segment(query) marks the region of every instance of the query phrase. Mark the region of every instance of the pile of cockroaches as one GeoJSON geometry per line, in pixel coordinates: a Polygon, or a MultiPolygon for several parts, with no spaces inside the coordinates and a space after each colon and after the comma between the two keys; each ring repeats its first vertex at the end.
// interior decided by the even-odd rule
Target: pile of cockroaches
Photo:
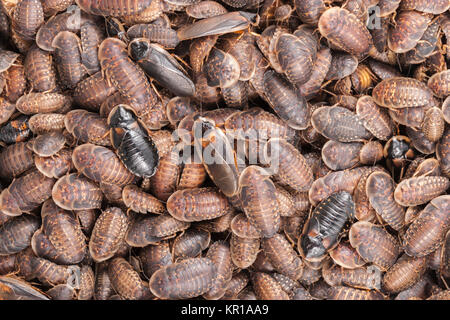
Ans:
{"type": "Polygon", "coordinates": [[[0,299],[274,299],[295,300],[450,299],[450,195],[450,91],[449,50],[450,28],[450,0],[207,0],[0,0],[0,181],[0,299]]]}

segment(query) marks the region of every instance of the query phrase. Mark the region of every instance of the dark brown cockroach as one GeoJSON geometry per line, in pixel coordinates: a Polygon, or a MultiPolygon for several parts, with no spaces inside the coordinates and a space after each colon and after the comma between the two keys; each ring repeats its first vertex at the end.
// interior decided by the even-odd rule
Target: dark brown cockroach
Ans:
{"type": "Polygon", "coordinates": [[[373,165],[379,161],[383,158],[383,147],[380,142],[376,141],[369,141],[368,143],[364,144],[360,151],[359,156],[360,163],[368,165],[373,165]]]}
{"type": "Polygon", "coordinates": [[[90,236],[96,220],[98,215],[96,210],[91,209],[89,210],[78,210],[75,212],[76,216],[80,223],[82,231],[83,231],[85,235],[90,236]]]}
{"type": "Polygon", "coordinates": [[[264,87],[265,95],[271,106],[280,117],[282,119],[291,127],[298,130],[307,128],[309,119],[309,113],[306,101],[306,99],[297,92],[287,81],[282,78],[273,70],[268,70],[264,75],[264,87]]]}
{"type": "Polygon", "coordinates": [[[67,113],[64,120],[65,128],[74,136],[76,140],[85,143],[90,143],[102,146],[111,146],[111,141],[109,138],[109,128],[106,119],[102,118],[96,113],[89,112],[82,109],[76,109],[67,113]]]}
{"type": "Polygon", "coordinates": [[[359,254],[366,262],[373,263],[379,267],[384,271],[390,268],[396,262],[400,249],[399,241],[381,227],[366,221],[358,221],[351,226],[349,233],[350,244],[356,249],[359,254]]]}
{"type": "Polygon", "coordinates": [[[279,213],[277,209],[278,205],[278,201],[276,195],[276,189],[266,170],[257,166],[248,166],[241,174],[239,180],[239,197],[241,200],[244,211],[251,224],[260,232],[262,237],[270,238],[279,230],[281,222],[279,213]]]}
{"type": "Polygon", "coordinates": [[[422,131],[427,139],[432,142],[436,142],[442,137],[445,127],[445,122],[443,116],[442,110],[437,107],[433,107],[426,112],[423,124],[422,131]]]}
{"type": "Polygon", "coordinates": [[[236,298],[241,291],[246,287],[249,281],[249,277],[247,272],[243,271],[239,271],[241,272],[234,274],[229,282],[228,282],[225,293],[222,298],[222,300],[231,300],[236,299],[236,298]]]}
{"type": "Polygon", "coordinates": [[[431,90],[423,83],[413,78],[397,77],[386,79],[375,86],[372,93],[372,96],[376,104],[388,108],[396,109],[434,105],[433,94],[431,90]]]}
{"type": "Polygon", "coordinates": [[[385,300],[384,296],[378,291],[369,291],[342,286],[329,287],[327,299],[330,300],[385,300]]]}
{"type": "Polygon", "coordinates": [[[97,182],[101,182],[115,184],[119,186],[124,186],[134,182],[135,176],[123,166],[118,157],[111,150],[104,147],[91,144],[84,144],[77,147],[73,150],[72,160],[74,165],[80,173],[82,173],[87,177],[97,182]]]}
{"type": "Polygon", "coordinates": [[[191,5],[186,8],[186,14],[193,18],[197,19],[201,19],[210,18],[215,16],[222,15],[228,12],[226,8],[218,2],[212,1],[202,1],[191,5]]]}
{"type": "Polygon", "coordinates": [[[239,81],[247,81],[252,78],[254,74],[256,69],[255,52],[256,49],[253,43],[254,42],[253,37],[251,33],[246,32],[241,35],[235,34],[230,34],[223,37],[223,43],[221,48],[226,52],[230,54],[238,61],[240,68],[240,72],[239,81]]]}
{"type": "Polygon", "coordinates": [[[141,12],[151,4],[151,0],[133,0],[119,3],[112,0],[97,1],[93,0],[76,0],[77,5],[84,11],[91,14],[105,16],[122,16],[133,15],[137,14],[141,12]]]}
{"type": "Polygon", "coordinates": [[[354,217],[354,203],[350,193],[343,191],[332,195],[320,203],[319,203],[306,223],[301,236],[298,241],[298,249],[301,255],[307,260],[314,262],[323,260],[328,250],[332,248],[337,244],[339,235],[344,225],[349,219],[354,217]]]}
{"type": "Polygon", "coordinates": [[[14,103],[24,94],[27,88],[27,81],[25,73],[25,68],[23,64],[22,56],[20,56],[8,70],[3,73],[3,75],[5,82],[4,90],[4,94],[7,100],[14,103]]]}
{"type": "Polygon", "coordinates": [[[277,59],[286,76],[292,84],[299,85],[303,84],[309,79],[317,53],[317,46],[308,46],[308,41],[307,36],[288,34],[290,33],[283,33],[276,38],[275,51],[277,55],[277,59]]]}
{"type": "Polygon", "coordinates": [[[205,73],[202,71],[195,74],[194,79],[196,96],[196,100],[203,105],[214,105],[219,102],[221,96],[220,91],[218,87],[212,87],[208,85],[205,73]]]}
{"type": "Polygon", "coordinates": [[[5,179],[9,179],[12,177],[18,176],[27,170],[32,168],[33,158],[32,151],[26,147],[27,143],[25,142],[18,142],[3,149],[0,153],[0,176],[5,179]]]}
{"type": "Polygon", "coordinates": [[[22,37],[25,40],[34,40],[36,35],[37,31],[44,21],[44,14],[42,5],[41,1],[35,0],[20,0],[14,10],[12,17],[12,27],[18,35],[22,37]]]}
{"type": "Polygon", "coordinates": [[[380,0],[378,4],[379,5],[380,13],[380,17],[384,18],[387,17],[396,11],[400,4],[401,0],[380,0]]]}
{"type": "Polygon", "coordinates": [[[255,261],[252,265],[252,269],[261,272],[265,272],[269,273],[275,271],[274,267],[265,254],[263,250],[260,250],[257,254],[256,260],[255,261]]]}
{"type": "Polygon", "coordinates": [[[72,102],[72,98],[68,96],[58,93],[49,93],[40,92],[36,93],[32,93],[26,94],[20,97],[17,101],[16,106],[17,110],[24,114],[48,113],[66,110],[71,106],[72,102]]]}
{"type": "Polygon", "coordinates": [[[176,237],[172,244],[172,256],[175,261],[181,260],[185,258],[193,258],[197,257],[201,255],[202,251],[209,247],[211,240],[211,236],[210,232],[198,229],[191,228],[187,230],[183,233],[176,237]]]}
{"type": "Polygon", "coordinates": [[[216,87],[227,88],[237,83],[239,79],[240,75],[240,66],[238,61],[230,54],[219,49],[213,48],[209,54],[208,58],[204,65],[203,70],[205,74],[207,81],[208,86],[212,87],[216,87]]]}
{"type": "Polygon", "coordinates": [[[227,33],[235,32],[247,29],[251,25],[258,22],[258,15],[248,12],[236,11],[200,20],[194,23],[178,29],[177,34],[180,41],[211,35],[219,35],[227,33]]]}
{"type": "Polygon", "coordinates": [[[73,89],[77,84],[86,75],[86,70],[81,63],[80,40],[76,34],[69,31],[62,31],[52,40],[52,47],[55,48],[54,52],[55,62],[57,67],[59,78],[62,84],[69,89],[73,89]]]}
{"type": "Polygon", "coordinates": [[[167,200],[167,209],[170,214],[171,215],[178,220],[187,222],[200,221],[213,219],[224,215],[233,210],[233,209],[228,200],[221,192],[214,188],[198,188],[194,189],[189,189],[179,190],[173,193],[167,200]]]}
{"type": "Polygon", "coordinates": [[[230,134],[233,138],[254,139],[258,139],[258,137],[268,139],[273,136],[276,137],[283,138],[289,141],[294,137],[295,133],[294,129],[290,128],[286,123],[274,115],[259,108],[252,108],[246,111],[237,112],[231,115],[226,119],[224,127],[227,134],[230,134]]]}
{"type": "Polygon", "coordinates": [[[187,97],[173,97],[167,104],[166,109],[167,117],[171,124],[175,126],[186,116],[194,113],[198,111],[198,107],[192,99],[187,97]]]}
{"type": "Polygon", "coordinates": [[[203,69],[203,65],[211,50],[215,44],[219,36],[206,36],[193,40],[191,44],[189,50],[189,54],[190,64],[194,72],[199,75],[203,69]]]}
{"type": "Polygon", "coordinates": [[[330,140],[323,146],[321,153],[323,162],[331,169],[336,171],[341,170],[348,169],[354,167],[360,163],[359,156],[361,150],[364,144],[358,142],[344,143],[336,141],[330,140]]]}
{"type": "Polygon", "coordinates": [[[128,104],[129,102],[127,98],[123,96],[122,96],[120,92],[116,91],[116,92],[109,96],[101,103],[99,111],[100,116],[106,118],[108,117],[111,111],[115,107],[120,104],[128,104]]]}
{"type": "Polygon", "coordinates": [[[440,164],[440,168],[444,176],[449,177],[450,177],[450,131],[447,127],[447,129],[444,133],[443,137],[436,147],[436,151],[437,159],[439,160],[440,164]]]}
{"type": "Polygon", "coordinates": [[[130,107],[123,105],[118,105],[111,111],[107,121],[108,125],[111,129],[110,134],[112,145],[117,151],[118,156],[126,168],[134,174],[140,177],[149,178],[155,174],[159,161],[159,152],[152,138],[147,131],[143,123],[139,121],[134,112],[130,107]]]}
{"type": "Polygon", "coordinates": [[[0,49],[0,72],[2,73],[7,70],[11,67],[17,62],[19,62],[20,58],[20,54],[12,51],[0,49]]]}
{"type": "Polygon", "coordinates": [[[189,299],[207,293],[211,288],[217,276],[217,266],[208,258],[190,258],[168,266],[166,266],[156,271],[149,280],[149,286],[152,293],[156,296],[162,299],[189,299]]]}
{"type": "Polygon", "coordinates": [[[91,267],[87,265],[82,265],[80,271],[79,288],[77,292],[77,299],[80,300],[89,300],[93,297],[94,293],[95,278],[94,273],[91,267]]]}
{"type": "Polygon", "coordinates": [[[443,0],[423,1],[425,0],[404,0],[406,1],[401,1],[400,5],[400,9],[405,10],[415,10],[420,12],[431,13],[436,15],[444,12],[450,9],[450,5],[447,1],[443,0]]]}
{"type": "Polygon", "coordinates": [[[117,88],[121,95],[127,99],[130,105],[145,124],[151,129],[160,129],[166,123],[164,111],[160,105],[156,92],[151,86],[143,70],[128,58],[127,48],[125,43],[115,38],[107,38],[100,45],[98,54],[102,69],[109,81],[117,88]]]}
{"type": "Polygon", "coordinates": [[[108,274],[112,285],[114,289],[119,295],[125,299],[130,300],[146,300],[151,299],[152,295],[146,283],[141,279],[139,275],[127,261],[124,258],[118,257],[113,259],[109,262],[108,269],[108,274]]]}
{"type": "Polygon", "coordinates": [[[163,10],[163,6],[164,2],[160,0],[154,0],[156,1],[151,1],[150,5],[144,9],[144,10],[137,14],[122,16],[119,18],[127,25],[133,25],[139,23],[147,23],[152,22],[156,24],[159,20],[164,20],[163,10]]]}
{"type": "Polygon", "coordinates": [[[297,288],[301,287],[297,281],[290,278],[280,273],[274,272],[275,273],[271,273],[271,275],[278,283],[281,286],[282,290],[286,292],[290,296],[292,295],[293,291],[297,288]]]}
{"type": "Polygon", "coordinates": [[[14,180],[7,189],[3,190],[0,196],[0,209],[3,213],[15,216],[15,215],[19,215],[23,212],[29,212],[35,209],[51,196],[51,190],[55,182],[55,179],[46,177],[36,170],[34,170],[14,180]]]}
{"type": "Polygon", "coordinates": [[[33,150],[35,154],[41,157],[49,157],[54,155],[60,151],[64,146],[66,141],[64,135],[60,132],[52,132],[37,136],[36,138],[29,142],[28,147],[33,150]]]}
{"type": "Polygon", "coordinates": [[[375,60],[373,59],[369,59],[368,63],[372,72],[379,78],[382,80],[395,77],[400,77],[402,76],[400,72],[396,69],[389,65],[375,60]]]}
{"type": "Polygon", "coordinates": [[[424,107],[413,107],[411,108],[389,109],[388,113],[393,120],[398,123],[408,126],[407,128],[413,128],[417,130],[421,128],[425,116],[426,110],[424,107]]]}
{"type": "Polygon", "coordinates": [[[359,116],[347,109],[339,106],[335,106],[333,107],[321,107],[314,111],[311,117],[311,122],[314,128],[324,136],[330,139],[342,142],[351,142],[371,139],[372,135],[363,125],[364,121],[359,116]]]}
{"type": "Polygon", "coordinates": [[[15,111],[15,106],[14,104],[9,102],[8,100],[3,97],[0,97],[0,125],[8,121],[15,111]]]}
{"type": "Polygon", "coordinates": [[[447,97],[442,104],[441,110],[442,108],[443,117],[446,123],[450,124],[450,98],[448,97],[447,97]]]}
{"type": "Polygon", "coordinates": [[[227,231],[231,230],[230,229],[231,220],[232,220],[235,214],[235,212],[231,212],[215,219],[202,221],[196,224],[200,230],[201,229],[206,230],[213,233],[219,233],[227,231]]]}
{"type": "Polygon", "coordinates": [[[296,210],[295,206],[294,199],[290,192],[284,188],[278,185],[276,185],[276,193],[277,201],[279,205],[280,215],[281,217],[285,217],[292,216],[296,214],[296,210]]]}
{"type": "MultiPolygon", "coordinates": [[[[318,282],[321,277],[321,273],[320,269],[318,270],[312,268],[306,264],[305,265],[302,276],[299,280],[300,283],[307,286],[318,282]]],[[[310,291],[313,296],[316,296],[314,292],[314,290],[310,290],[310,291]]],[[[330,287],[327,284],[326,287],[330,287]]]]}
{"type": "Polygon", "coordinates": [[[43,0],[42,3],[44,14],[46,17],[54,15],[59,12],[64,11],[71,5],[74,3],[74,0],[43,0]]]}
{"type": "Polygon", "coordinates": [[[175,219],[168,215],[164,214],[159,216],[138,216],[131,224],[125,236],[125,240],[128,245],[134,247],[144,247],[150,244],[153,245],[158,243],[162,240],[174,237],[178,231],[183,231],[190,227],[190,223],[180,221],[175,219]]]}
{"type": "Polygon", "coordinates": [[[158,82],[162,86],[168,89],[178,96],[193,96],[195,92],[195,87],[193,82],[191,81],[183,67],[165,50],[156,44],[151,44],[149,39],[139,38],[133,40],[129,45],[129,54],[149,76],[158,82]]]}
{"type": "Polygon", "coordinates": [[[129,185],[124,187],[122,191],[122,198],[125,205],[132,210],[136,212],[145,213],[149,212],[152,213],[159,214],[167,212],[164,204],[153,196],[143,191],[134,185],[129,185]]]}
{"type": "Polygon", "coordinates": [[[64,120],[65,116],[64,114],[50,113],[40,113],[34,115],[29,118],[28,123],[30,130],[35,134],[41,134],[54,131],[62,131],[65,127],[64,120]]]}
{"type": "Polygon", "coordinates": [[[209,258],[216,266],[217,271],[217,275],[214,280],[211,289],[202,296],[208,300],[216,300],[222,298],[225,294],[227,290],[233,274],[233,266],[232,264],[230,247],[228,243],[224,241],[216,241],[210,246],[206,255],[206,258],[209,258]]]}
{"type": "Polygon", "coordinates": [[[242,238],[232,233],[230,243],[231,257],[233,264],[242,269],[248,268],[256,261],[258,253],[260,249],[260,240],[258,239],[242,238]]]}
{"type": "Polygon", "coordinates": [[[256,272],[251,275],[251,281],[253,285],[257,299],[264,300],[289,300],[288,294],[284,291],[280,285],[270,274],[262,272],[256,272]]]}
{"type": "Polygon", "coordinates": [[[448,213],[449,209],[448,203],[449,197],[447,194],[434,198],[411,224],[405,233],[404,240],[405,253],[414,257],[422,257],[436,250],[441,244],[449,227],[450,222],[448,213]]]}
{"type": "Polygon", "coordinates": [[[17,48],[20,53],[24,54],[28,53],[27,52],[31,47],[34,41],[30,40],[24,40],[22,36],[21,37],[13,27],[10,31],[10,35],[11,41],[16,48],[17,48]]]}
{"type": "Polygon", "coordinates": [[[34,156],[34,163],[37,169],[45,176],[51,178],[59,178],[71,171],[73,167],[72,158],[72,152],[70,149],[64,148],[54,155],[50,157],[34,156]]]}
{"type": "Polygon", "coordinates": [[[179,161],[179,157],[175,151],[171,151],[160,159],[156,172],[150,179],[150,189],[152,194],[157,198],[162,201],[167,201],[168,199],[176,189],[179,176],[181,169],[179,161]]]}
{"type": "Polygon", "coordinates": [[[225,88],[221,89],[222,96],[227,106],[231,108],[245,109],[248,105],[248,83],[244,81],[239,81],[232,86],[225,88]]]}
{"type": "Polygon", "coordinates": [[[318,24],[320,33],[334,45],[343,50],[352,54],[359,55],[363,55],[367,54],[372,43],[372,39],[371,35],[362,22],[354,15],[347,10],[338,7],[334,7],[325,11],[320,17],[318,24]]]}
{"type": "Polygon", "coordinates": [[[411,139],[411,146],[418,150],[419,151],[424,154],[431,154],[435,152],[436,148],[436,143],[432,141],[428,140],[424,133],[421,131],[416,130],[412,128],[406,127],[406,132],[407,136],[411,139]]]}
{"type": "Polygon", "coordinates": [[[18,217],[16,217],[8,221],[3,224],[0,230],[0,255],[8,255],[17,253],[23,250],[30,245],[32,237],[34,233],[39,227],[39,220],[35,216],[29,215],[25,215],[18,217]]]}
{"type": "Polygon", "coordinates": [[[139,258],[142,264],[143,271],[145,275],[149,278],[159,269],[173,263],[172,255],[170,249],[168,241],[161,241],[156,245],[150,245],[142,248],[139,252],[139,258]]]}
{"type": "Polygon", "coordinates": [[[323,48],[317,52],[317,57],[312,68],[310,76],[308,80],[304,83],[298,86],[299,93],[303,96],[308,100],[312,99],[319,91],[321,88],[321,86],[326,77],[331,65],[332,57],[331,52],[329,48],[323,48]]]}
{"type": "Polygon", "coordinates": [[[394,229],[398,231],[404,227],[405,215],[405,211],[394,199],[395,184],[390,175],[384,172],[373,172],[368,178],[366,184],[366,193],[370,203],[376,212],[380,215],[382,219],[394,229]]]}
{"type": "Polygon", "coordinates": [[[83,66],[90,75],[94,74],[100,70],[100,65],[98,57],[98,47],[105,37],[103,32],[98,25],[90,21],[86,21],[81,25],[80,30],[80,40],[81,48],[80,50],[81,62],[83,66]]]}
{"type": "Polygon", "coordinates": [[[417,282],[410,287],[406,289],[401,291],[395,298],[395,300],[401,300],[420,299],[424,299],[428,296],[427,291],[429,290],[430,282],[430,278],[426,273],[424,276],[420,278],[417,282]]]}
{"type": "Polygon", "coordinates": [[[313,25],[317,25],[320,17],[326,8],[325,4],[323,0],[312,0],[306,1],[296,0],[294,1],[295,9],[299,17],[299,18],[303,23],[313,25]]]}
{"type": "Polygon", "coordinates": [[[54,90],[57,86],[56,72],[52,57],[50,53],[41,49],[35,45],[28,51],[25,59],[24,64],[26,76],[30,84],[34,91],[42,92],[46,91],[50,91],[54,90]]]}
{"type": "Polygon", "coordinates": [[[371,132],[375,137],[381,140],[387,141],[393,133],[393,124],[386,110],[384,110],[376,104],[371,96],[363,96],[358,99],[356,107],[356,114],[362,119],[363,123],[367,130],[371,132]]]}
{"type": "Polygon", "coordinates": [[[434,51],[439,40],[439,35],[440,31],[439,26],[439,21],[437,18],[435,21],[430,23],[421,38],[418,42],[414,49],[407,52],[403,56],[406,64],[418,64],[424,62],[426,58],[433,54],[434,51]]]}
{"type": "Polygon", "coordinates": [[[303,262],[292,247],[287,239],[283,235],[279,234],[275,234],[272,238],[266,238],[261,240],[261,247],[267,257],[275,269],[275,270],[288,277],[294,280],[300,278],[303,271],[303,262]]]}
{"type": "Polygon", "coordinates": [[[388,45],[390,49],[396,53],[404,53],[414,48],[426,30],[430,22],[430,18],[416,11],[402,11],[395,17],[395,26],[389,29],[388,38],[388,45]]]}
{"type": "Polygon", "coordinates": [[[127,35],[132,39],[140,38],[141,39],[149,42],[153,42],[165,48],[169,49],[173,49],[178,45],[180,41],[178,37],[177,32],[169,27],[152,24],[138,24],[128,28],[127,35]]]}
{"type": "Polygon", "coordinates": [[[16,272],[16,254],[11,254],[9,255],[4,255],[0,256],[0,275],[6,275],[14,272],[15,270],[16,272]]]}
{"type": "Polygon", "coordinates": [[[281,67],[276,54],[275,47],[276,41],[281,34],[288,33],[289,30],[286,28],[280,27],[273,25],[266,28],[256,40],[257,45],[261,51],[268,60],[271,66],[276,72],[280,73],[284,73],[281,67]]]}
{"type": "Polygon", "coordinates": [[[76,10],[73,11],[69,12],[61,13],[50,18],[40,27],[36,35],[36,44],[40,49],[51,52],[55,50],[52,46],[53,39],[61,32],[64,31],[68,31],[76,33],[79,31],[80,27],[79,22],[76,20],[80,18],[76,14],[76,10]]]}
{"type": "Polygon", "coordinates": [[[397,293],[406,289],[416,283],[422,277],[425,272],[427,268],[427,261],[426,257],[420,257],[414,258],[404,254],[397,261],[385,274],[382,281],[383,287],[387,292],[392,293],[397,293]]]}
{"type": "Polygon", "coordinates": [[[11,275],[0,276],[0,288],[1,286],[0,298],[3,300],[49,300],[49,298],[45,295],[38,289],[34,287],[27,282],[21,279],[11,275]]]}
{"type": "Polygon", "coordinates": [[[366,183],[368,178],[373,171],[368,171],[362,175],[358,182],[354,191],[355,209],[355,216],[357,220],[369,221],[373,221],[376,217],[376,213],[374,209],[370,203],[366,190],[366,183]]]}
{"type": "Polygon", "coordinates": [[[298,149],[284,139],[271,138],[264,147],[263,155],[265,161],[275,168],[277,168],[274,173],[279,181],[289,186],[298,192],[307,191],[310,187],[313,181],[313,174],[311,168],[307,163],[305,159],[298,149]]]}
{"type": "Polygon", "coordinates": [[[236,195],[238,188],[238,181],[239,175],[236,156],[233,146],[225,134],[214,121],[208,118],[217,118],[210,114],[206,114],[205,117],[200,117],[194,121],[192,129],[194,136],[194,141],[198,158],[203,164],[206,171],[216,185],[226,197],[230,197],[236,195]],[[213,156],[215,160],[211,159],[213,156]]]}
{"type": "Polygon", "coordinates": [[[398,186],[395,188],[394,197],[396,202],[403,206],[412,206],[424,204],[442,194],[447,190],[450,185],[450,181],[447,177],[431,176],[420,176],[406,179],[400,182],[398,186]]]}
{"type": "Polygon", "coordinates": [[[94,261],[101,262],[113,257],[119,248],[125,236],[129,224],[127,216],[123,213],[121,209],[115,207],[111,207],[102,212],[102,213],[98,218],[95,223],[89,243],[89,251],[94,261]]]}
{"type": "Polygon", "coordinates": [[[48,199],[43,205],[41,210],[42,222],[42,226],[41,230],[51,243],[55,249],[59,257],[58,262],[61,264],[65,264],[69,265],[76,264],[82,261],[85,255],[86,249],[85,237],[82,232],[80,224],[73,213],[58,208],[54,202],[48,199]]]}
{"type": "Polygon", "coordinates": [[[356,288],[369,290],[374,289],[380,289],[380,282],[381,282],[379,269],[374,266],[366,267],[361,267],[353,269],[348,269],[332,264],[328,264],[323,267],[322,272],[323,277],[326,282],[331,286],[342,286],[344,285],[356,288]],[[375,267],[377,269],[372,271],[375,267]]]}
{"type": "Polygon", "coordinates": [[[108,97],[115,93],[117,89],[106,80],[103,76],[101,72],[97,72],[91,76],[79,82],[78,83],[74,90],[73,95],[74,102],[78,105],[94,111],[98,111],[103,101],[108,97]]]}
{"type": "Polygon", "coordinates": [[[114,292],[108,272],[108,266],[109,262],[96,263],[94,290],[94,294],[93,296],[94,300],[107,300],[114,292]]]}
{"type": "Polygon", "coordinates": [[[54,185],[51,194],[54,201],[60,207],[67,210],[72,210],[95,209],[100,208],[103,198],[103,194],[98,186],[90,180],[80,176],[77,174],[71,174],[61,177],[54,185]]]}
{"type": "Polygon", "coordinates": [[[335,264],[340,266],[346,269],[354,269],[364,266],[365,262],[359,255],[356,250],[352,247],[348,241],[344,242],[341,242],[333,249],[329,251],[329,254],[335,264]]]}
{"type": "Polygon", "coordinates": [[[325,199],[334,193],[341,191],[346,191],[352,194],[357,186],[359,180],[363,175],[363,174],[375,171],[380,170],[380,167],[377,166],[373,167],[362,167],[334,172],[330,172],[324,176],[319,178],[314,181],[309,191],[309,199],[312,205],[317,205],[321,201],[325,199]]]}
{"type": "Polygon", "coordinates": [[[433,92],[436,96],[440,98],[444,98],[449,95],[450,95],[450,73],[449,69],[438,73],[436,73],[431,77],[429,78],[428,83],[428,87],[432,89],[433,92]]]}

